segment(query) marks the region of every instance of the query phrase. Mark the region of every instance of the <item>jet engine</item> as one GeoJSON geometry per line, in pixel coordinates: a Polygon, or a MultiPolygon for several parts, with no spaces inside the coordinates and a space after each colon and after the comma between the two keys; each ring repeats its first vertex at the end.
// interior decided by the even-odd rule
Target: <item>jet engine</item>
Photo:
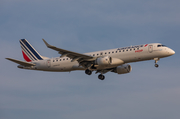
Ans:
{"type": "Polygon", "coordinates": [[[116,74],[121,74],[130,73],[132,69],[132,67],[128,64],[124,64],[122,65],[121,65],[115,68],[113,72],[118,73],[116,74]]]}
{"type": "Polygon", "coordinates": [[[102,66],[106,66],[111,64],[112,60],[112,58],[108,56],[104,56],[106,57],[100,57],[95,60],[95,65],[102,66]]]}
{"type": "Polygon", "coordinates": [[[124,63],[124,61],[120,59],[116,58],[113,58],[109,56],[103,56],[105,57],[100,57],[95,60],[95,63],[94,63],[96,67],[107,67],[108,66],[115,67],[124,63]]]}

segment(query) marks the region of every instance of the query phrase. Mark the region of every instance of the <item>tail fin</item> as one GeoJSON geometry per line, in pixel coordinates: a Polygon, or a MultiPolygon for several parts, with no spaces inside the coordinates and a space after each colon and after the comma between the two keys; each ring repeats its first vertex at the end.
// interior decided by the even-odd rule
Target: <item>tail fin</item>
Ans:
{"type": "Polygon", "coordinates": [[[43,60],[43,58],[32,46],[26,39],[20,39],[20,43],[22,51],[23,56],[26,61],[29,62],[37,60],[43,60]]]}

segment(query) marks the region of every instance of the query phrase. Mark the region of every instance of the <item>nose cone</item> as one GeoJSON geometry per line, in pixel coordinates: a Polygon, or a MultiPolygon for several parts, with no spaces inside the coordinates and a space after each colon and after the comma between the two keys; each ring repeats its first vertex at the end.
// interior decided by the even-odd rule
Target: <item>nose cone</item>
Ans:
{"type": "Polygon", "coordinates": [[[170,49],[169,53],[171,54],[169,55],[174,55],[175,53],[175,51],[171,49],[170,49]]]}

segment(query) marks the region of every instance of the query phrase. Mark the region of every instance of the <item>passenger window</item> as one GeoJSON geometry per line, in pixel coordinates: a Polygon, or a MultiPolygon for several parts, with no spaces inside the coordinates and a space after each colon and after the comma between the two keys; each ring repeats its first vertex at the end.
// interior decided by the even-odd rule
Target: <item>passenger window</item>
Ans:
{"type": "Polygon", "coordinates": [[[95,54],[92,55],[95,56],[95,54]]]}
{"type": "Polygon", "coordinates": [[[103,53],[102,53],[99,55],[103,55],[103,53]]]}
{"type": "Polygon", "coordinates": [[[110,52],[109,53],[110,55],[110,52]]]}
{"type": "Polygon", "coordinates": [[[107,54],[106,51],[105,54],[107,54]]]}
{"type": "Polygon", "coordinates": [[[125,50],[128,51],[128,50],[129,49],[125,50]]]}
{"type": "Polygon", "coordinates": [[[61,59],[60,60],[61,62],[61,59]]]}
{"type": "Polygon", "coordinates": [[[124,53],[124,50],[123,51],[124,53]]]}
{"type": "Polygon", "coordinates": [[[121,52],[121,50],[118,51],[121,52]]]}
{"type": "Polygon", "coordinates": [[[68,58],[67,59],[68,61],[68,58]]]}
{"type": "Polygon", "coordinates": [[[114,51],[111,52],[114,53],[114,51]]]}
{"type": "Polygon", "coordinates": [[[117,54],[117,51],[116,52],[117,54]]]}

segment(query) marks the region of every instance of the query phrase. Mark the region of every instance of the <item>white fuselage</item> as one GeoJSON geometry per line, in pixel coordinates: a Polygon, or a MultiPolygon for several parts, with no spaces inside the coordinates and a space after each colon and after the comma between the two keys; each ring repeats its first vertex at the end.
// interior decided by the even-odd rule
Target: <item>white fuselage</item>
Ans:
{"type": "MultiPolygon", "coordinates": [[[[158,45],[162,45],[158,43],[153,43],[151,44],[147,44],[135,46],[126,47],[100,51],[87,53],[84,54],[89,55],[95,57],[99,57],[108,56],[122,60],[124,64],[127,63],[142,61],[148,60],[152,60],[155,58],[162,58],[170,56],[174,54],[175,52],[171,49],[165,46],[158,47],[158,45]]],[[[66,72],[76,70],[85,70],[85,68],[79,65],[80,64],[76,61],[72,62],[73,61],[69,58],[67,57],[59,58],[61,57],[57,57],[55,58],[47,59],[36,61],[31,62],[36,64],[37,65],[30,67],[23,67],[23,69],[39,70],[46,71],[47,71],[66,72]]],[[[97,67],[97,69],[110,68],[116,67],[119,65],[111,65],[113,66],[103,67],[97,67]]]]}

